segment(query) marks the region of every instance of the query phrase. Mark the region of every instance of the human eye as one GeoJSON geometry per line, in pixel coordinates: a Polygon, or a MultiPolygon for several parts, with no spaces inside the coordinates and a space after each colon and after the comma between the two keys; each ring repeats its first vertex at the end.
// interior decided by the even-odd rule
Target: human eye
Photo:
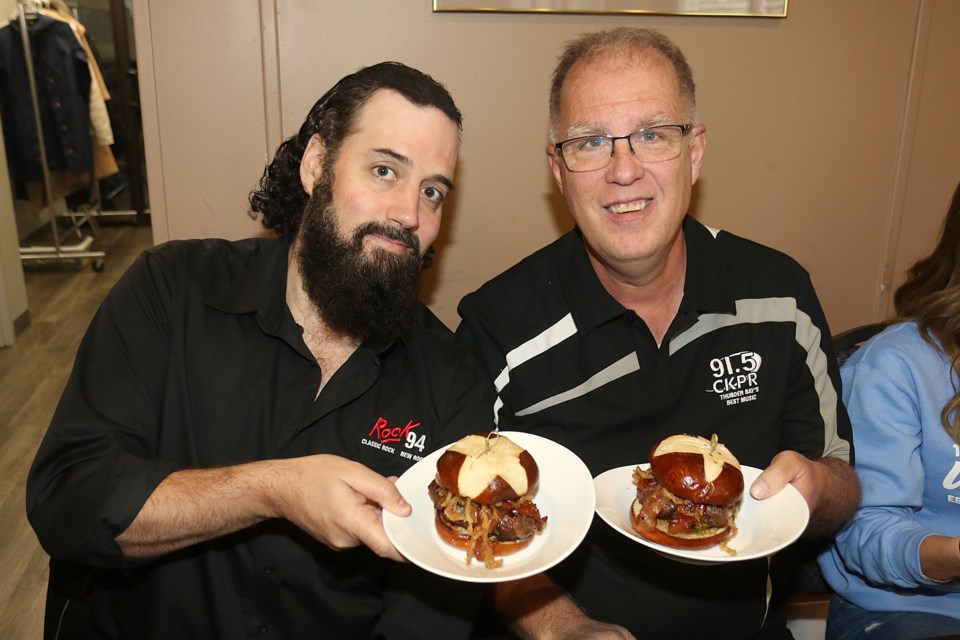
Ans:
{"type": "Polygon", "coordinates": [[[591,151],[595,151],[605,149],[608,143],[608,138],[601,136],[594,136],[592,137],[582,138],[577,146],[578,150],[591,151]]]}
{"type": "Polygon", "coordinates": [[[446,195],[445,192],[438,188],[433,186],[426,186],[421,189],[421,192],[427,200],[436,205],[441,204],[444,200],[446,195]]]}
{"type": "Polygon", "coordinates": [[[665,138],[663,133],[661,130],[654,128],[640,130],[631,136],[631,143],[639,145],[654,145],[665,142],[665,138]]]}
{"type": "Polygon", "coordinates": [[[372,170],[375,177],[380,180],[385,181],[393,181],[397,179],[396,173],[394,169],[385,165],[375,165],[372,170]]]}

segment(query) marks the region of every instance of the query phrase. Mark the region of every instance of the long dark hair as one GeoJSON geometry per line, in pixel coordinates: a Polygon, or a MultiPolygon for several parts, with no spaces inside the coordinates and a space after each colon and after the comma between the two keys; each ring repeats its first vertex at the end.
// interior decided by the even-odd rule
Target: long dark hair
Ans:
{"type": "Polygon", "coordinates": [[[321,134],[331,167],[343,141],[352,131],[358,114],[365,103],[378,89],[394,90],[415,105],[440,109],[462,130],[462,116],[449,93],[441,84],[426,74],[397,62],[384,62],[361,69],[341,79],[315,103],[297,134],[284,141],[279,147],[272,161],[265,169],[258,186],[249,196],[251,216],[261,215],[263,225],[281,235],[294,235],[299,227],[302,213],[309,196],[302,187],[300,176],[300,165],[303,154],[312,136],[317,133],[321,134]]]}
{"type": "Polygon", "coordinates": [[[950,361],[956,375],[954,386],[955,394],[942,409],[941,422],[953,439],[960,444],[960,395],[955,381],[960,378],[960,184],[958,184],[944,221],[938,244],[930,255],[918,261],[908,270],[908,280],[897,289],[894,298],[895,307],[899,318],[916,322],[925,340],[943,352],[950,361]]]}

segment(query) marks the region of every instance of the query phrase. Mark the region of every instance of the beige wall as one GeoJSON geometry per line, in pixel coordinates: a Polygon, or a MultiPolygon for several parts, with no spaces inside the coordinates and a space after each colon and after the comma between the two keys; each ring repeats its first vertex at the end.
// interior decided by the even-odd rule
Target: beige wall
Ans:
{"type": "MultiPolygon", "coordinates": [[[[0,346],[7,346],[13,344],[15,340],[14,326],[17,321],[28,316],[28,304],[22,267],[19,254],[19,238],[12,191],[9,178],[7,160],[2,142],[2,131],[0,131],[0,346]]],[[[0,0],[0,17],[7,18],[16,11],[16,2],[12,0],[0,0]]]]}
{"type": "Polygon", "coordinates": [[[895,208],[901,214],[891,229],[888,270],[883,274],[881,304],[888,303],[897,284],[903,281],[903,274],[918,258],[928,254],[936,243],[944,215],[960,176],[960,90],[960,75],[957,68],[960,63],[960,3],[952,0],[938,0],[927,8],[927,19],[921,27],[916,65],[919,69],[916,90],[909,105],[903,148],[903,161],[898,175],[895,208]]]}
{"type": "Polygon", "coordinates": [[[202,20],[188,0],[134,0],[155,239],[216,235],[237,238],[260,232],[245,216],[246,197],[281,138],[293,134],[316,98],[339,78],[363,65],[394,58],[430,73],[448,86],[466,116],[457,194],[446,214],[438,264],[428,278],[428,303],[449,326],[457,325],[456,304],[463,295],[572,226],[550,177],[544,155],[548,78],[561,43],[582,32],[627,24],[663,29],[684,48],[696,74],[701,119],[708,125],[708,150],[692,211],[700,220],[786,251],[810,270],[834,331],[883,317],[887,312],[889,285],[898,282],[905,266],[931,247],[950,194],[960,175],[956,106],[960,101],[960,81],[954,67],[960,58],[960,3],[950,0],[793,0],[787,19],[432,13],[430,0],[262,0],[260,4],[211,0],[202,20]]]}

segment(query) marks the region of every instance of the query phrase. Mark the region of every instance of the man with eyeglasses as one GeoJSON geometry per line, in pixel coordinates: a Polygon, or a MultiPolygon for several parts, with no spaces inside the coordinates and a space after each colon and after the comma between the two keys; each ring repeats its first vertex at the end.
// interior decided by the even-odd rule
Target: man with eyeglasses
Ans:
{"type": "MultiPolygon", "coordinates": [[[[656,442],[678,432],[718,438],[746,465],[766,469],[749,491],[762,501],[792,483],[811,507],[809,537],[836,531],[858,504],[858,483],[848,463],[852,456],[850,422],[838,398],[839,378],[826,321],[806,271],[785,255],[698,222],[686,213],[705,151],[706,127],[697,120],[694,84],[688,64],[675,44],[656,31],[623,28],[584,36],[568,44],[554,73],[550,99],[551,143],[546,150],[554,176],[577,227],[461,301],[458,337],[474,349],[497,387],[499,427],[533,432],[562,443],[580,456],[594,474],[647,461],[656,442]]],[[[495,604],[513,632],[525,638],[654,638],[703,636],[714,638],[789,638],[783,591],[769,587],[778,569],[765,558],[698,567],[667,558],[596,521],[582,547],[549,573],[497,586],[495,604]]]]}

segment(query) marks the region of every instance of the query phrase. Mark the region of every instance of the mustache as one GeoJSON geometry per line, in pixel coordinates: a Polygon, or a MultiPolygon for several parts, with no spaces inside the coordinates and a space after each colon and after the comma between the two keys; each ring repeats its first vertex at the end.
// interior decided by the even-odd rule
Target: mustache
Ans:
{"type": "Polygon", "coordinates": [[[406,229],[387,225],[377,222],[368,222],[355,230],[353,239],[357,249],[361,246],[363,238],[368,235],[379,235],[401,243],[407,246],[416,256],[420,256],[420,242],[416,235],[406,229]]]}

